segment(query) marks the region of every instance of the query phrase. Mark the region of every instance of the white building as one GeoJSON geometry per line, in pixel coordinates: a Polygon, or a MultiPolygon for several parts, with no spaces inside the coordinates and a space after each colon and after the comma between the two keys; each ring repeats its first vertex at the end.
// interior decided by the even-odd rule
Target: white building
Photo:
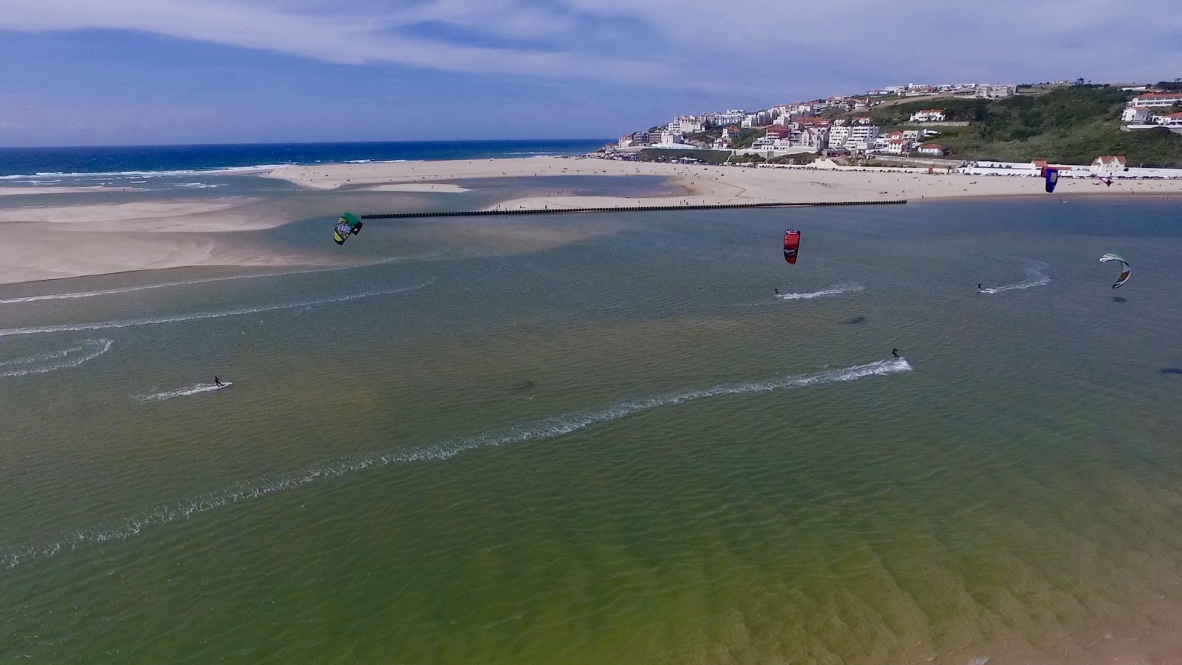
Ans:
{"type": "Polygon", "coordinates": [[[1102,156],[1095,159],[1088,169],[1092,176],[1109,176],[1118,174],[1124,171],[1127,159],[1123,156],[1102,156]]]}
{"type": "Polygon", "coordinates": [[[974,92],[974,96],[978,98],[995,99],[1006,98],[1017,94],[1016,85],[989,85],[983,84],[977,86],[974,92]]]}
{"type": "Polygon", "coordinates": [[[668,131],[684,134],[698,133],[704,131],[704,120],[693,116],[679,116],[672,121],[668,126],[668,131]]]}
{"type": "Polygon", "coordinates": [[[1128,103],[1128,107],[1160,108],[1167,107],[1171,107],[1175,104],[1182,103],[1182,93],[1148,93],[1136,97],[1128,103]]]}
{"type": "Polygon", "coordinates": [[[661,132],[658,144],[661,145],[669,145],[680,144],[684,141],[681,132],[673,131],[667,129],[667,130],[661,132]]]}
{"type": "Polygon", "coordinates": [[[1143,124],[1151,122],[1152,114],[1148,108],[1143,106],[1133,106],[1123,109],[1121,119],[1126,124],[1143,124]]]}
{"type": "Polygon", "coordinates": [[[913,113],[910,117],[910,122],[941,122],[945,120],[945,112],[938,109],[925,109],[913,113]]]}
{"type": "Polygon", "coordinates": [[[746,114],[743,110],[727,110],[727,111],[707,115],[707,121],[712,125],[717,126],[736,125],[742,122],[746,114]]]}
{"type": "Polygon", "coordinates": [[[828,147],[836,149],[844,148],[849,138],[851,131],[851,127],[842,125],[844,126],[835,126],[830,128],[828,134],[828,147]]]}
{"type": "Polygon", "coordinates": [[[943,156],[947,150],[942,145],[933,143],[920,145],[916,150],[921,154],[935,156],[943,156]]]}
{"type": "Polygon", "coordinates": [[[850,135],[844,147],[850,150],[867,151],[871,150],[875,141],[879,135],[879,128],[876,126],[857,125],[850,128],[850,135]]]}
{"type": "Polygon", "coordinates": [[[1153,119],[1155,124],[1168,127],[1182,127],[1182,112],[1161,116],[1155,116],[1153,119]]]}

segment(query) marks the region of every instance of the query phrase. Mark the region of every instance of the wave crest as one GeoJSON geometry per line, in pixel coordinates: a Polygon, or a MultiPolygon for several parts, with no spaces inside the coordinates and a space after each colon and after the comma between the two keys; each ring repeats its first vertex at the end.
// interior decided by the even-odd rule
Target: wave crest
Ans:
{"type": "Polygon", "coordinates": [[[104,354],[112,348],[113,341],[109,339],[100,339],[96,340],[85,340],[69,348],[37,354],[30,356],[0,361],[0,377],[15,377],[46,373],[79,366],[104,354]]]}
{"type": "Polygon", "coordinates": [[[518,425],[502,431],[455,439],[428,446],[347,458],[299,472],[241,484],[204,495],[161,506],[140,515],[125,518],[120,525],[78,531],[58,541],[40,546],[20,548],[0,555],[0,561],[10,569],[26,561],[53,556],[65,550],[138,536],[146,528],[196,517],[206,512],[308,485],[319,481],[400,463],[447,460],[461,453],[475,449],[539,441],[559,437],[655,408],[728,395],[752,394],[858,380],[863,378],[908,372],[912,370],[905,358],[896,358],[806,375],[794,375],[659,394],[617,402],[602,408],[559,415],[518,425]]]}

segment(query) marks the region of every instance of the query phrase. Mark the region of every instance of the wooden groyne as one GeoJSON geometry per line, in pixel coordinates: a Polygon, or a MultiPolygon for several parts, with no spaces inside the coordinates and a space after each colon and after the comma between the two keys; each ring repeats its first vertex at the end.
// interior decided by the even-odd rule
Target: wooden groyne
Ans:
{"type": "Polygon", "coordinates": [[[568,208],[495,209],[491,210],[411,212],[360,215],[360,219],[398,219],[440,217],[486,216],[557,214],[588,213],[616,213],[737,209],[848,206],[893,205],[907,204],[907,199],[896,200],[824,202],[703,204],[651,206],[568,208]]]}

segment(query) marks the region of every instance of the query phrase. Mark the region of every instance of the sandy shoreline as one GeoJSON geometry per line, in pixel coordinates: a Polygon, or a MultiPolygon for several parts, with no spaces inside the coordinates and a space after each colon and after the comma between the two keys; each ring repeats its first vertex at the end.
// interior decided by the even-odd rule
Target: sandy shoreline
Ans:
{"type": "MultiPolygon", "coordinates": [[[[670,196],[653,197],[552,195],[517,198],[488,206],[493,209],[606,207],[610,208],[703,204],[841,202],[907,199],[912,202],[1023,196],[1048,196],[1067,199],[1083,195],[1182,195],[1181,181],[1118,181],[1108,188],[1095,181],[1062,179],[1053,195],[1044,194],[1041,179],[930,174],[924,169],[779,169],[622,162],[585,158],[536,157],[507,159],[288,166],[253,175],[284,180],[337,198],[350,191],[369,192],[463,194],[465,180],[519,177],[527,188],[530,177],[648,176],[666,178],[679,191],[670,196]]],[[[244,247],[234,233],[276,227],[294,220],[261,200],[242,196],[205,199],[182,198],[124,203],[0,207],[0,284],[134,271],[199,266],[270,266],[320,264],[324,257],[279,256],[265,249],[244,247]]],[[[101,191],[128,191],[123,188],[0,187],[0,194],[60,194],[101,191]]]]}
{"type": "MultiPolygon", "coordinates": [[[[926,169],[861,169],[751,168],[612,161],[586,158],[535,157],[528,158],[426,162],[411,162],[281,167],[263,176],[282,179],[304,187],[328,190],[354,186],[381,187],[402,184],[426,184],[469,179],[574,176],[663,176],[685,191],[676,197],[597,197],[575,196],[531,197],[505,201],[493,207],[500,209],[594,207],[625,207],[678,204],[726,204],[743,203],[859,201],[903,199],[914,200],[1045,195],[1042,181],[1036,178],[975,177],[958,174],[928,174],[926,169]]],[[[1171,195],[1182,194],[1182,181],[1118,181],[1106,188],[1097,181],[1061,179],[1053,196],[1150,194],[1171,195]]]]}

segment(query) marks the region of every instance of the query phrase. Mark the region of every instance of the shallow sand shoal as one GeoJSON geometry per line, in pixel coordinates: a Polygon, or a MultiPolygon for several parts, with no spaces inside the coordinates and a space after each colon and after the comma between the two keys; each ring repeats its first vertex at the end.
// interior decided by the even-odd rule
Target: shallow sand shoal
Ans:
{"type": "Polygon", "coordinates": [[[274,266],[306,263],[297,257],[280,256],[226,241],[220,234],[182,233],[149,233],[127,234],[64,230],[32,224],[0,224],[0,284],[5,284],[96,275],[121,272],[201,266],[274,266]]]}
{"type": "MultiPolygon", "coordinates": [[[[533,197],[501,202],[496,209],[588,207],[630,207],[647,205],[828,202],[903,199],[912,200],[1045,195],[1041,179],[1024,177],[982,177],[953,174],[929,174],[926,169],[785,168],[754,168],[613,161],[591,158],[538,157],[510,159],[303,166],[282,167],[264,175],[286,180],[308,188],[325,189],[359,185],[379,186],[406,183],[428,184],[479,178],[553,176],[664,176],[683,188],[684,194],[668,197],[533,197]]],[[[1167,195],[1182,194],[1182,181],[1117,181],[1109,188],[1094,180],[1076,180],[1063,178],[1053,196],[1065,197],[1082,194],[1154,194],[1167,195]]]]}
{"type": "Polygon", "coordinates": [[[132,271],[215,265],[250,266],[270,266],[316,263],[314,258],[278,255],[243,242],[235,232],[275,227],[291,221],[254,199],[243,196],[203,200],[138,201],[129,203],[101,203],[0,209],[0,283],[12,283],[132,271]]]}
{"type": "Polygon", "coordinates": [[[216,232],[266,229],[285,224],[288,220],[274,214],[270,214],[256,206],[257,200],[245,197],[233,197],[221,199],[200,200],[139,201],[128,203],[101,203],[72,206],[53,206],[0,209],[0,224],[36,222],[91,232],[216,232]]]}

